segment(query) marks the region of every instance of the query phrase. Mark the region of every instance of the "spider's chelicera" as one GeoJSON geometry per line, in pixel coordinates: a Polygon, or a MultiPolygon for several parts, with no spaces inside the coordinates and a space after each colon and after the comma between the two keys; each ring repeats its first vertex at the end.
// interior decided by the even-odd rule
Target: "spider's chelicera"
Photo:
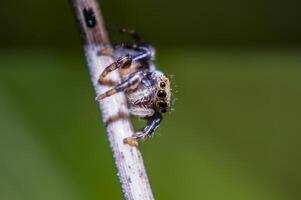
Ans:
{"type": "Polygon", "coordinates": [[[170,82],[166,75],[156,69],[152,61],[154,60],[155,52],[154,48],[148,44],[146,44],[134,30],[121,29],[121,32],[128,34],[135,40],[135,44],[121,43],[115,45],[114,54],[112,55],[117,58],[115,62],[105,68],[99,78],[99,84],[113,85],[114,87],[96,98],[100,100],[120,92],[124,92],[127,98],[131,114],[140,118],[148,120],[147,124],[143,130],[135,133],[132,137],[126,138],[125,137],[124,142],[130,145],[134,146],[138,145],[137,141],[146,139],[148,137],[152,136],[156,128],[158,127],[162,120],[162,113],[165,113],[170,110],[171,102],[171,93],[170,82]],[[120,70],[122,81],[121,83],[115,83],[104,78],[112,71],[117,69],[120,70]]]}

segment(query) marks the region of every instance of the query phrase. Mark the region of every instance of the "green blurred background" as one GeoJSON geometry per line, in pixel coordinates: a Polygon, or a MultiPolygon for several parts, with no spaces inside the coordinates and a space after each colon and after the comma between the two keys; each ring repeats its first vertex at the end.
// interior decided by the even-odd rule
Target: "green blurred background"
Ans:
{"type": "MultiPolygon", "coordinates": [[[[101,5],[106,22],[112,27],[134,27],[148,41],[157,47],[157,62],[160,69],[174,76],[174,88],[176,98],[175,111],[165,116],[164,122],[154,138],[140,145],[156,199],[257,200],[284,200],[301,199],[301,144],[300,140],[301,98],[301,56],[301,15],[299,2],[292,0],[283,1],[259,0],[166,1],[158,0],[146,1],[102,0],[101,5]]],[[[123,199],[116,173],[114,163],[90,82],[77,28],[68,1],[27,0],[23,1],[0,1],[0,105],[0,200],[7,200],[92,200],[123,199]]],[[[111,31],[110,35],[113,40],[121,38],[111,31]]]]}

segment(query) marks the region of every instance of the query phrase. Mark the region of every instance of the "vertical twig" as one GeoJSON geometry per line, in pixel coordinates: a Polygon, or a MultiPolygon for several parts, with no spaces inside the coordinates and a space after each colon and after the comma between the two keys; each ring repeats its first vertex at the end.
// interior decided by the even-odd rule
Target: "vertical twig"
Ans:
{"type": "MultiPolygon", "coordinates": [[[[123,139],[132,135],[133,131],[131,123],[129,119],[129,114],[124,94],[120,93],[117,94],[105,99],[99,103],[99,107],[102,112],[103,121],[106,126],[108,136],[118,172],[119,179],[121,184],[125,199],[130,200],[152,200],[154,199],[148,179],[143,162],[143,159],[138,148],[132,147],[123,143],[123,139]]],[[[104,49],[110,48],[110,43],[104,24],[97,1],[95,0],[72,0],[73,7],[76,19],[77,19],[83,40],[85,53],[92,82],[97,96],[98,95],[108,90],[107,86],[100,85],[98,82],[98,78],[104,68],[113,62],[112,58],[103,54],[104,49]]],[[[111,72],[109,78],[115,81],[121,81],[118,72],[111,72]]]]}

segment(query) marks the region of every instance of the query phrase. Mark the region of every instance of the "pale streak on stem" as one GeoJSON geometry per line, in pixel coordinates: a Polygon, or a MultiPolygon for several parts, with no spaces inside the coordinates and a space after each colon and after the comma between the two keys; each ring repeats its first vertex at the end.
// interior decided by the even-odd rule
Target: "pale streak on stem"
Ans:
{"type": "MultiPolygon", "coordinates": [[[[118,176],[121,184],[125,199],[128,200],[152,200],[154,199],[144,165],[142,156],[138,148],[129,146],[129,145],[123,143],[123,139],[133,135],[133,129],[129,117],[129,112],[127,106],[126,99],[123,93],[118,93],[101,101],[99,104],[99,108],[102,113],[103,122],[106,125],[107,133],[115,161],[118,172],[118,176]]],[[[72,0],[73,8],[81,33],[83,39],[85,55],[87,60],[89,70],[93,86],[95,90],[96,96],[108,90],[109,87],[101,85],[98,82],[99,75],[106,67],[114,61],[112,57],[99,54],[105,48],[110,48],[110,44],[98,4],[96,0],[72,0]],[[96,25],[92,27],[87,26],[83,12],[84,9],[92,11],[92,13],[96,21],[96,25]]],[[[120,81],[120,74],[116,71],[111,73],[108,77],[114,81],[120,81]]]]}

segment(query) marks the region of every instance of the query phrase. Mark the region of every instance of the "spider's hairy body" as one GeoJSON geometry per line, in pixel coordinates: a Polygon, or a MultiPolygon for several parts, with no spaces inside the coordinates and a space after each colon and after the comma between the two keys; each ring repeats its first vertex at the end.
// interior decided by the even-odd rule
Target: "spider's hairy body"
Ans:
{"type": "Polygon", "coordinates": [[[157,70],[152,62],[154,60],[155,52],[153,47],[141,41],[140,37],[135,32],[122,29],[123,32],[132,35],[138,44],[131,45],[123,43],[117,46],[115,50],[115,55],[116,61],[107,67],[100,76],[99,80],[100,84],[111,84],[111,81],[105,79],[106,75],[110,72],[117,69],[120,71],[122,82],[116,85],[110,90],[98,96],[98,101],[119,92],[124,92],[127,98],[130,112],[131,114],[140,118],[148,120],[147,126],[140,132],[136,133],[131,137],[125,139],[125,142],[133,146],[138,146],[137,140],[142,140],[152,135],[162,120],[162,116],[161,113],[165,113],[170,109],[171,103],[171,91],[169,79],[161,72],[157,70]]]}

